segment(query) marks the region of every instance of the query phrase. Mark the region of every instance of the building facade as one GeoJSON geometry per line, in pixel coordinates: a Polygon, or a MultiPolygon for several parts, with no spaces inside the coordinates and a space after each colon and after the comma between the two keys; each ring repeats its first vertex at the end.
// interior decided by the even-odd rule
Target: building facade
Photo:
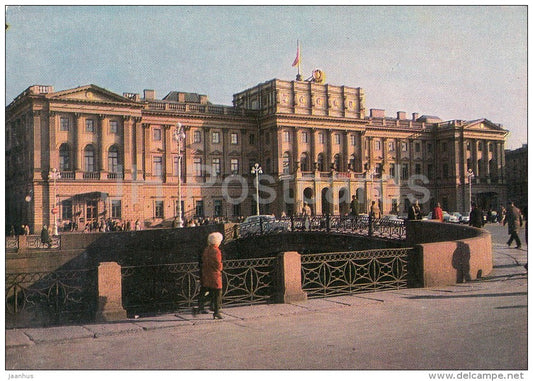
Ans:
{"type": "Polygon", "coordinates": [[[513,150],[505,150],[506,164],[505,172],[506,174],[506,179],[508,190],[508,198],[513,201],[515,205],[521,209],[527,207],[528,197],[527,198],[528,186],[527,176],[528,172],[527,170],[528,164],[528,153],[527,144],[523,144],[523,147],[513,150]]]}
{"type": "Polygon", "coordinates": [[[274,79],[233,95],[233,106],[212,105],[205,95],[175,91],[158,100],[153,90],[145,90],[143,94],[126,93],[119,95],[92,84],[58,92],[50,86],[31,86],[6,107],[6,224],[17,226],[28,224],[33,232],[45,225],[63,225],[75,223],[80,231],[85,224],[110,219],[121,221],[140,221],[143,226],[155,226],[176,217],[181,196],[181,211],[185,219],[196,217],[220,217],[231,218],[256,214],[256,192],[259,196],[260,213],[287,214],[300,213],[305,203],[310,205],[314,214],[347,214],[352,195],[356,195],[362,212],[367,211],[371,200],[376,200],[385,214],[403,214],[416,198],[428,213],[434,203],[440,202],[446,210],[468,212],[471,198],[487,209],[503,202],[506,197],[504,144],[508,131],[486,119],[441,121],[438,117],[397,112],[395,117],[387,117],[382,109],[366,110],[364,91],[360,88],[323,84],[310,81],[287,81],[274,79]],[[184,140],[180,143],[175,132],[179,124],[184,128],[184,140]],[[261,164],[262,174],[253,174],[249,171],[255,163],[261,164]]]}

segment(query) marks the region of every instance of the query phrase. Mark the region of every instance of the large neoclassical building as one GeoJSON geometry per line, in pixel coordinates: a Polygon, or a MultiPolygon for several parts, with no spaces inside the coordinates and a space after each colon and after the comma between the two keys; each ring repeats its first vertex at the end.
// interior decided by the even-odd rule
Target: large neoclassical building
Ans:
{"type": "Polygon", "coordinates": [[[434,116],[396,112],[392,118],[380,109],[366,109],[364,89],[302,80],[289,81],[274,79],[233,95],[233,106],[211,105],[206,95],[175,91],[158,100],[153,90],[144,90],[143,94],[127,93],[120,95],[94,85],[59,91],[50,86],[35,85],[28,88],[6,107],[6,221],[8,225],[28,224],[33,231],[38,231],[43,225],[77,223],[80,229],[87,223],[104,219],[139,221],[146,226],[155,226],[178,215],[180,195],[182,215],[187,219],[195,217],[238,217],[256,213],[256,181],[259,181],[259,204],[261,213],[286,214],[300,213],[305,202],[310,205],[314,214],[347,214],[352,195],[356,195],[363,213],[374,199],[385,214],[403,214],[413,200],[419,200],[426,212],[438,201],[448,211],[468,212],[470,200],[479,202],[486,209],[497,206],[506,199],[504,142],[508,133],[501,125],[485,119],[444,121],[434,116]],[[261,166],[262,174],[251,174],[255,162],[261,166]],[[179,124],[183,130],[182,139],[175,133],[179,124]]]}

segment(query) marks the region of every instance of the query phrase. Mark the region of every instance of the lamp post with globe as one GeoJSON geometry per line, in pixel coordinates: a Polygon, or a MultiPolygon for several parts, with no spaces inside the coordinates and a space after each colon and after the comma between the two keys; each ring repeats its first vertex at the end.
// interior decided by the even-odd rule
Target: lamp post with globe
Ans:
{"type": "Polygon", "coordinates": [[[57,236],[59,234],[57,222],[57,215],[59,211],[58,209],[56,197],[57,197],[57,193],[56,182],[57,180],[61,179],[61,177],[60,170],[59,172],[56,168],[52,168],[48,176],[48,180],[53,180],[53,203],[52,214],[54,214],[54,220],[53,235],[57,236]]]}
{"type": "Polygon", "coordinates": [[[178,123],[174,132],[174,140],[176,140],[178,144],[178,166],[177,170],[178,180],[178,191],[177,214],[177,224],[179,228],[183,228],[182,209],[182,203],[181,178],[182,156],[182,151],[181,146],[182,142],[185,138],[185,134],[182,127],[181,123],[178,123]]]}
{"type": "Polygon", "coordinates": [[[251,170],[251,174],[255,175],[256,191],[256,214],[260,216],[259,201],[259,175],[263,173],[262,169],[258,163],[255,163],[251,170]]]}

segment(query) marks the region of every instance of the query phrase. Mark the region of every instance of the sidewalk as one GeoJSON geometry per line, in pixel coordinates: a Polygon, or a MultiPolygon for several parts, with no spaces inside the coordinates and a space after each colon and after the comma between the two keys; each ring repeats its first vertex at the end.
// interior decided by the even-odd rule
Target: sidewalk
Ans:
{"type": "Polygon", "coordinates": [[[309,300],[301,303],[261,305],[226,308],[223,312],[224,320],[213,320],[212,315],[172,314],[110,323],[48,328],[15,329],[6,331],[6,369],[325,369],[527,369],[527,274],[523,266],[527,259],[527,247],[523,241],[522,249],[507,248],[506,227],[490,224],[487,228],[493,235],[494,271],[481,281],[430,289],[406,289],[309,300]]]}

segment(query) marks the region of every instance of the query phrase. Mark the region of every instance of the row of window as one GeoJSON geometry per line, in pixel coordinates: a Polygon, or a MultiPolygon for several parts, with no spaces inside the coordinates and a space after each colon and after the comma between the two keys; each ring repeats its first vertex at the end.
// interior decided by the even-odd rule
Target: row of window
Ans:
{"type": "MultiPolygon", "coordinates": [[[[71,120],[66,117],[60,117],[60,131],[67,132],[71,130],[71,120]]],[[[85,132],[90,133],[96,133],[96,121],[93,119],[85,119],[85,132]]],[[[119,122],[115,120],[109,120],[109,134],[119,134],[119,122]]]]}

